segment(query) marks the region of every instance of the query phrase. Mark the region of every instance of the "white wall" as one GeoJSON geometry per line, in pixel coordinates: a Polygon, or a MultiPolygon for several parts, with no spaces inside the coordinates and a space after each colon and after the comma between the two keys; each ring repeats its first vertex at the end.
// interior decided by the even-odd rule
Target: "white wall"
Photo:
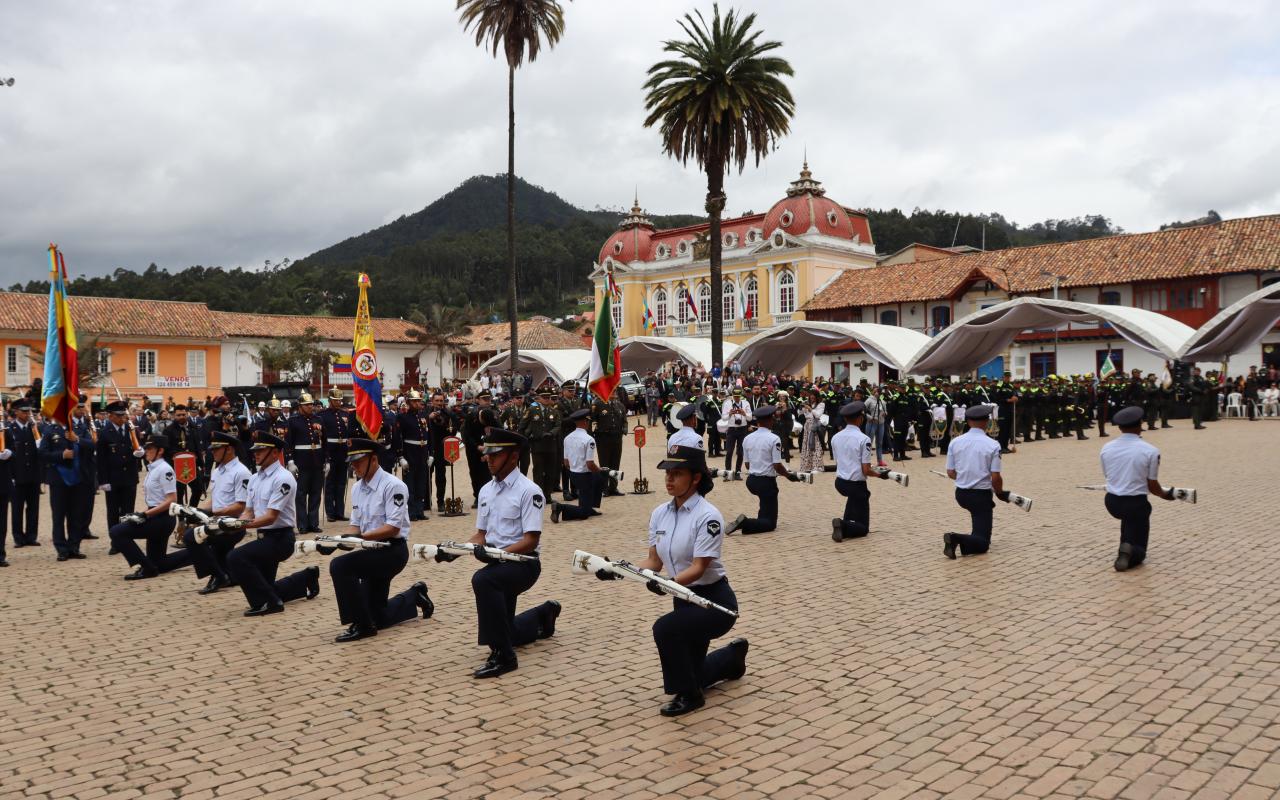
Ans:
{"type": "Polygon", "coordinates": [[[864,378],[872,383],[877,383],[879,378],[879,365],[863,351],[858,351],[847,353],[825,354],[816,354],[810,366],[812,378],[822,377],[830,380],[832,376],[831,367],[836,362],[848,362],[850,373],[850,385],[856,385],[864,378]],[[865,370],[858,367],[858,363],[864,361],[869,362],[869,366],[865,370]]]}
{"type": "MultiPolygon", "coordinates": [[[[221,367],[224,385],[261,385],[262,370],[255,360],[259,347],[270,340],[240,338],[224,340],[221,347],[221,367]]],[[[420,349],[417,345],[377,343],[377,354],[387,383],[398,387],[403,378],[405,359],[414,356],[420,349]]],[[[452,354],[445,353],[437,363],[437,348],[428,348],[418,356],[420,383],[425,386],[440,386],[442,372],[445,379],[451,380],[455,374],[452,354]]],[[[350,354],[351,342],[325,341],[320,345],[340,355],[350,354]]],[[[331,382],[339,386],[350,386],[350,376],[340,375],[326,377],[326,385],[331,382]]]]}

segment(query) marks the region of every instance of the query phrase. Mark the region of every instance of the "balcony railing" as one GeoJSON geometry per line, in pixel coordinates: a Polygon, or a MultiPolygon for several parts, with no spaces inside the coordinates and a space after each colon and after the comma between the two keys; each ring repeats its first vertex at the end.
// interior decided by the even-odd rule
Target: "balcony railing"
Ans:
{"type": "Polygon", "coordinates": [[[773,314],[773,324],[778,325],[788,323],[792,321],[792,314],[788,313],[789,314],[773,314]]]}

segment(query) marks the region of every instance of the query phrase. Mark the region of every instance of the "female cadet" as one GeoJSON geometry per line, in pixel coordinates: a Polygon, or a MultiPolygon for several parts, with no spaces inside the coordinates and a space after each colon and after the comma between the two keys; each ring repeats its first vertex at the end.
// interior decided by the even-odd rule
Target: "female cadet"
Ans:
{"type": "Polygon", "coordinates": [[[166,436],[154,435],[148,439],[143,449],[147,465],[147,473],[143,486],[145,511],[125,515],[108,531],[112,548],[124,556],[129,564],[136,567],[134,572],[125,576],[126,581],[151,578],[174,566],[166,560],[168,541],[177,521],[169,514],[169,507],[176,499],[176,479],[173,467],[164,459],[170,445],[166,436]],[[146,539],[145,556],[136,543],[134,539],[146,539]]]}
{"type": "MultiPolygon", "coordinates": [[[[666,471],[666,490],[673,500],[657,507],[652,513],[649,527],[649,550],[646,558],[637,566],[656,571],[666,570],[671,579],[722,606],[736,610],[739,606],[720,559],[724,525],[722,514],[705,497],[714,486],[701,449],[684,446],[673,446],[658,468],[666,471]]],[[[740,637],[708,655],[710,641],[727,633],[737,620],[727,615],[673,598],[673,610],[655,621],[653,633],[662,667],[665,692],[676,696],[659,710],[662,715],[672,717],[691,712],[705,705],[703,690],[721,681],[741,678],[745,673],[748,641],[740,637]]],[[[602,580],[618,579],[615,574],[600,570],[596,576],[602,580]]],[[[649,591],[663,595],[657,582],[648,583],[649,591]]]]}

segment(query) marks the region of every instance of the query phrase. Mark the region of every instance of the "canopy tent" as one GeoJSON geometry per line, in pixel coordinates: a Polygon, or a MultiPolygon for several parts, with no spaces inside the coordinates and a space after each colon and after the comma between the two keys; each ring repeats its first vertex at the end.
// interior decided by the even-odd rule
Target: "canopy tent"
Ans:
{"type": "Polygon", "coordinates": [[[1223,310],[1194,332],[1180,349],[1179,358],[1186,361],[1221,361],[1258,343],[1280,319],[1280,282],[1254,292],[1223,310]]]}
{"type": "Polygon", "coordinates": [[[1162,314],[1132,307],[1092,304],[1035,297],[1021,297],[976,312],[957,321],[929,341],[912,360],[906,371],[916,374],[956,374],[971,371],[1004,352],[1020,332],[1029,329],[1055,327],[1063,322],[1107,323],[1123,338],[1141,348],[1169,360],[1177,359],[1179,349],[1194,333],[1189,326],[1162,314]]]}
{"type": "MultiPolygon", "coordinates": [[[[518,370],[531,372],[534,387],[549,377],[558,385],[569,379],[577,378],[588,366],[590,361],[590,351],[586,349],[519,350],[518,370]]],[[[472,377],[476,380],[484,371],[508,372],[511,368],[509,351],[498,353],[481,364],[472,377]]]]}
{"type": "MultiPolygon", "coordinates": [[[[670,361],[679,360],[691,366],[702,366],[709,371],[712,367],[711,342],[709,338],[637,336],[619,340],[623,369],[636,371],[640,373],[657,368],[670,361]]],[[[723,355],[726,362],[734,358],[738,345],[725,341],[723,345],[723,355]]]]}
{"type": "Polygon", "coordinates": [[[756,335],[741,346],[735,357],[745,367],[760,362],[768,372],[800,372],[812,359],[819,347],[838,346],[856,343],[873,359],[894,369],[903,370],[911,359],[930,339],[922,333],[902,327],[867,323],[796,321],[783,324],[756,335]]]}

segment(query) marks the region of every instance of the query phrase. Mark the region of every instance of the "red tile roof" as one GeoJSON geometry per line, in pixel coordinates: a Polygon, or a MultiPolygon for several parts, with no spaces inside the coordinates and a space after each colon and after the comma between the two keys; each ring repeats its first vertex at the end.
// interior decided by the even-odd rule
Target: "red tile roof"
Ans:
{"type": "MultiPolygon", "coordinates": [[[[204,303],[73,296],[68,299],[72,319],[78,333],[102,336],[143,336],[190,339],[221,339],[223,332],[204,303]]],[[[0,326],[7,330],[44,332],[47,328],[48,296],[43,294],[0,292],[0,326]]]]}
{"type": "MultiPolygon", "coordinates": [[[[322,339],[344,341],[352,339],[354,331],[354,317],[340,317],[289,315],[272,315],[213,311],[212,315],[226,336],[264,338],[305,335],[307,328],[313,328],[322,339]]],[[[398,318],[372,318],[372,323],[375,342],[400,343],[412,343],[417,341],[409,331],[420,329],[412,323],[398,318]]]]}
{"type": "MultiPolygon", "coordinates": [[[[524,320],[518,322],[519,345],[521,349],[574,349],[583,347],[581,337],[549,323],[524,320]]],[[[509,340],[509,322],[469,326],[469,332],[462,337],[467,341],[466,350],[471,353],[499,352],[507,349],[509,340]]]]}
{"type": "Polygon", "coordinates": [[[1280,215],[1270,215],[1149,233],[1129,234],[1079,241],[963,254],[927,261],[847,271],[803,307],[802,311],[812,311],[946,298],[963,289],[972,279],[989,280],[1004,290],[1023,295],[1053,289],[1053,275],[1061,276],[1060,288],[1086,287],[1280,269],[1280,215]]]}

